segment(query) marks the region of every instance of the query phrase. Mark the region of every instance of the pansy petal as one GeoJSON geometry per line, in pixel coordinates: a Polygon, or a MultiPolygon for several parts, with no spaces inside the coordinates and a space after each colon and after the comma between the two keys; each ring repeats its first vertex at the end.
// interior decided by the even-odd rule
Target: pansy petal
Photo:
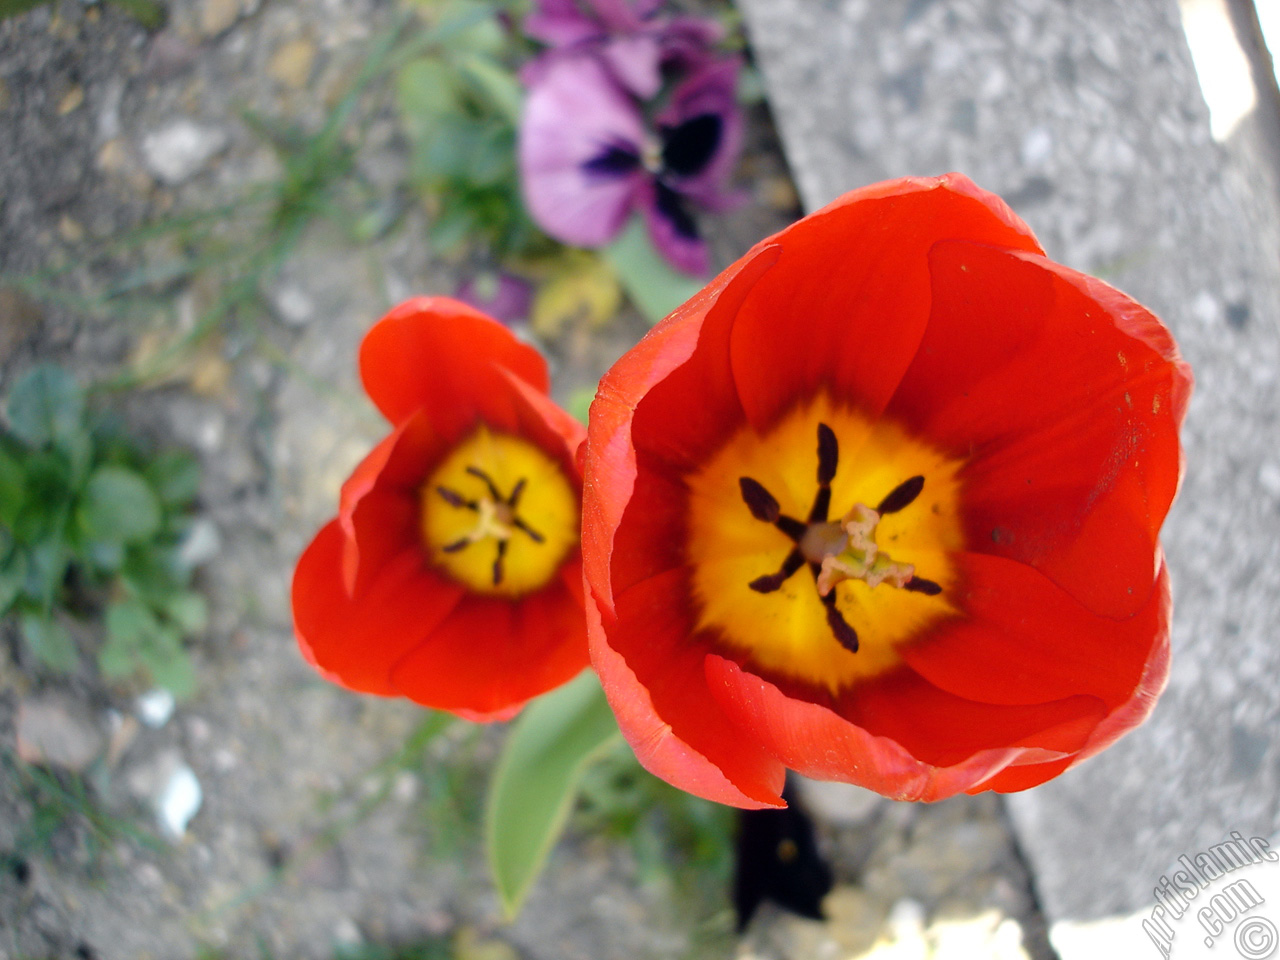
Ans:
{"type": "Polygon", "coordinates": [[[1179,428],[1191,380],[1166,335],[1145,310],[1103,285],[1037,257],[962,243],[941,243],[930,252],[934,302],[931,321],[919,352],[887,411],[949,450],[971,458],[964,473],[970,548],[994,552],[1037,566],[1097,612],[1109,616],[1128,616],[1145,602],[1155,575],[1155,539],[1180,478],[1179,428]],[[1109,304],[1089,294],[1110,293],[1109,304]],[[1128,314],[1132,322],[1117,324],[1116,317],[1128,314]]]}
{"type": "Polygon", "coordinates": [[[603,26],[597,18],[589,15],[577,0],[536,0],[532,10],[527,14],[522,24],[524,32],[530,37],[552,46],[566,46],[597,38],[603,34],[603,26]]]}
{"type": "Polygon", "coordinates": [[[470,278],[459,287],[455,294],[457,299],[495,319],[507,324],[528,318],[533,299],[534,290],[531,281],[504,271],[500,271],[495,274],[470,278]]]}
{"type": "Polygon", "coordinates": [[[324,526],[299,559],[291,586],[295,631],[303,654],[324,676],[355,691],[391,696],[399,692],[390,677],[394,663],[419,644],[451,613],[464,594],[462,587],[440,577],[429,568],[422,549],[406,549],[385,563],[355,597],[348,594],[342,579],[343,534],[336,519],[324,526]]]}
{"type": "Polygon", "coordinates": [[[964,611],[923,638],[901,647],[901,654],[911,668],[939,688],[966,699],[993,704],[1024,705],[1044,703],[1084,692],[1099,697],[1113,711],[1131,699],[1143,676],[1155,636],[1168,633],[1169,598],[1167,574],[1159,579],[1160,589],[1150,592],[1146,605],[1133,617],[1117,620],[1097,616],[1031,567],[994,556],[966,553],[959,558],[962,585],[952,602],[964,611]]]}
{"type": "Polygon", "coordinates": [[[784,806],[781,797],[784,775],[782,766],[740,735],[711,702],[703,672],[703,652],[684,641],[689,628],[684,608],[682,572],[676,571],[648,580],[618,596],[619,621],[605,625],[594,606],[587,606],[593,661],[622,731],[643,766],[656,775],[697,796],[740,807],[755,808],[784,806]]]}
{"type": "Polygon", "coordinates": [[[640,187],[637,193],[645,224],[654,247],[676,269],[695,276],[705,275],[709,268],[709,253],[688,205],[678,193],[663,183],[645,181],[640,187]]]}
{"type": "Polygon", "coordinates": [[[585,0],[594,14],[611,32],[635,32],[644,26],[644,20],[650,18],[661,7],[663,0],[585,0]]]}
{"type": "Polygon", "coordinates": [[[744,131],[744,118],[737,100],[737,86],[741,63],[736,57],[709,63],[696,70],[673,90],[670,103],[658,118],[660,128],[676,129],[696,118],[714,118],[716,129],[715,147],[704,162],[688,172],[681,170],[673,180],[673,186],[681,193],[696,199],[702,194],[717,196],[739,159],[744,131]]]}
{"type": "MultiPolygon", "coordinates": [[[[584,617],[574,597],[562,584],[557,583],[517,600],[469,595],[424,640],[394,664],[390,675],[396,691],[425,706],[453,711],[466,710],[478,718],[493,719],[509,709],[568,681],[588,664],[584,617]]],[[[577,561],[569,562],[580,570],[577,561]]]]}
{"type": "Polygon", "coordinates": [[[658,36],[650,32],[613,37],[604,43],[601,54],[615,78],[628,90],[641,100],[651,100],[660,90],[662,78],[660,68],[662,50],[658,36]]]}
{"type": "Polygon", "coordinates": [[[392,423],[400,423],[421,409],[428,412],[434,429],[443,436],[454,436],[479,416],[494,422],[486,407],[495,368],[506,369],[545,393],[549,383],[545,362],[534,348],[520,342],[502,325],[461,302],[443,297],[413,298],[394,309],[369,331],[361,345],[359,361],[362,381],[371,400],[392,423]],[[430,376],[424,376],[425,365],[430,364],[430,376]]]}
{"type": "Polygon", "coordinates": [[[1003,203],[957,174],[941,178],[891,181],[851,193],[770,239],[782,249],[777,266],[755,287],[737,316],[731,343],[731,357],[739,395],[751,424],[763,431],[800,398],[811,397],[825,388],[870,416],[879,415],[895,392],[923,338],[931,307],[927,253],[940,239],[961,238],[1002,247],[1040,252],[1032,235],[1003,203]]]}
{"type": "Polygon", "coordinates": [[[599,162],[612,151],[640,156],[646,133],[637,109],[596,58],[583,54],[566,54],[548,62],[527,95],[519,133],[518,155],[523,195],[532,218],[549,235],[571,245],[596,248],[610,241],[620,230],[633,207],[635,190],[646,178],[637,164],[628,169],[599,162]]]}

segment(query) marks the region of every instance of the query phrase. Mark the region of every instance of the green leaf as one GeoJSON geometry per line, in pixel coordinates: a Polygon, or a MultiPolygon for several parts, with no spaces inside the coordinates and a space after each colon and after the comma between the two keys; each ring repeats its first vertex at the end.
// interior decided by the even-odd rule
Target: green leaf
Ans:
{"type": "Polygon", "coordinates": [[[25,472],[20,461],[4,449],[0,447],[0,523],[12,528],[22,507],[25,495],[25,472]]]}
{"type": "Polygon", "coordinates": [[[486,847],[497,888],[509,919],[515,916],[566,822],[581,774],[587,765],[620,734],[595,674],[589,671],[530,705],[511,729],[489,787],[486,820],[486,847]]]}
{"type": "Polygon", "coordinates": [[[139,599],[129,598],[109,604],[105,616],[105,623],[109,640],[127,648],[139,648],[151,638],[159,629],[159,622],[149,607],[139,599]]]}
{"type": "Polygon", "coordinates": [[[21,592],[27,576],[27,563],[25,554],[21,550],[14,549],[0,564],[0,616],[3,616],[18,597],[21,592]]]}
{"type": "Polygon", "coordinates": [[[82,557],[99,570],[111,572],[118,571],[124,563],[125,551],[123,545],[116,541],[94,541],[82,545],[80,552],[82,557]]]}
{"type": "Polygon", "coordinates": [[[197,494],[200,478],[200,466],[198,460],[185,450],[165,450],[152,459],[145,469],[145,477],[165,506],[184,506],[192,502],[197,494]]]}
{"type": "Polygon", "coordinates": [[[623,232],[603,251],[606,258],[613,266],[629,297],[652,324],[656,323],[701,290],[703,284],[697,279],[674,269],[653,247],[641,218],[636,215],[623,232]]]}
{"type": "Polygon", "coordinates": [[[412,139],[419,140],[433,133],[440,118],[458,110],[460,106],[461,92],[456,72],[447,64],[433,56],[410,61],[401,69],[396,78],[397,99],[406,131],[412,139]]]}
{"type": "Polygon", "coordinates": [[[35,600],[46,606],[51,605],[65,577],[70,558],[67,547],[60,539],[50,538],[30,547],[27,554],[26,575],[23,591],[28,598],[35,600]]]}
{"type": "Polygon", "coordinates": [[[184,635],[196,634],[204,630],[208,617],[207,605],[203,596],[193,591],[183,591],[167,597],[163,608],[167,617],[174,622],[184,635]]]}
{"type": "Polygon", "coordinates": [[[109,636],[99,649],[97,656],[99,669],[104,677],[116,679],[128,676],[139,667],[135,648],[132,644],[109,636]]]}
{"type": "Polygon", "coordinates": [[[88,473],[93,461],[94,446],[92,438],[89,433],[83,430],[78,430],[67,435],[58,442],[58,447],[65,455],[68,466],[68,480],[73,488],[79,488],[88,473]]]}
{"type": "Polygon", "coordinates": [[[481,93],[486,102],[513,126],[519,122],[522,105],[522,87],[514,74],[489,57],[477,53],[465,58],[460,64],[463,74],[481,93]]]}
{"type": "Polygon", "coordinates": [[[6,18],[35,8],[48,0],[0,0],[0,21],[6,18]]]}
{"type": "Polygon", "coordinates": [[[138,651],[141,662],[156,684],[168,690],[177,699],[185,699],[194,693],[196,684],[193,664],[181,643],[181,639],[176,630],[162,625],[152,639],[138,651]]]}
{"type": "Polygon", "coordinates": [[[88,540],[133,543],[148,539],[159,531],[161,520],[161,509],[158,500],[142,476],[127,468],[111,465],[98,467],[90,478],[78,508],[77,515],[81,529],[88,540]]]}
{"type": "Polygon", "coordinates": [[[584,425],[588,422],[590,406],[594,399],[597,391],[597,387],[584,387],[576,389],[569,397],[565,409],[576,419],[584,425]]]}
{"type": "Polygon", "coordinates": [[[50,444],[62,445],[72,436],[82,430],[84,411],[84,399],[81,390],[69,373],[55,365],[45,364],[32,369],[15,385],[9,396],[7,411],[12,432],[29,446],[37,448],[50,444]]]}
{"type": "Polygon", "coordinates": [[[31,544],[44,540],[65,538],[74,494],[65,458],[52,451],[36,451],[23,457],[24,481],[23,502],[12,526],[17,541],[31,544]]]}
{"type": "Polygon", "coordinates": [[[31,651],[48,666],[61,671],[69,671],[75,667],[77,660],[77,652],[73,640],[64,626],[47,615],[36,613],[31,613],[22,617],[21,630],[25,641],[31,651]]]}
{"type": "Polygon", "coordinates": [[[112,4],[125,12],[132,17],[144,28],[150,30],[157,30],[164,26],[167,19],[167,10],[164,5],[154,0],[111,0],[112,4]]]}

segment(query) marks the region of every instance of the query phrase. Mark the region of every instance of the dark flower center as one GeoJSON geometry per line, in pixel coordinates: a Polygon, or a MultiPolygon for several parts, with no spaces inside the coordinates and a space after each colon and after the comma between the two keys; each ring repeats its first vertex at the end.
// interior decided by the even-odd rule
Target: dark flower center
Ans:
{"type": "Polygon", "coordinates": [[[663,142],[661,155],[663,172],[681,176],[695,176],[703,171],[715,155],[723,138],[723,121],[720,115],[709,113],[695,116],[673,127],[666,127],[660,131],[663,142]]]}
{"type": "Polygon", "coordinates": [[[779,502],[762,484],[748,476],[738,478],[742,497],[754,519],[774,525],[796,544],[776,572],[758,577],[747,585],[758,593],[775,592],[803,566],[808,565],[825,610],[827,622],[838,642],[852,652],[858,651],[858,636],[838,608],[835,584],[844,579],[862,579],[872,586],[882,582],[892,582],[907,590],[933,596],[942,592],[939,583],[914,575],[914,568],[894,563],[874,546],[874,529],[881,516],[902,511],[916,500],[924,487],[924,476],[909,477],[886,495],[873,511],[859,503],[840,521],[828,521],[832,484],[839,461],[838,441],[833,430],[825,423],[817,424],[818,446],[817,490],[806,522],[783,514],[779,502]]]}

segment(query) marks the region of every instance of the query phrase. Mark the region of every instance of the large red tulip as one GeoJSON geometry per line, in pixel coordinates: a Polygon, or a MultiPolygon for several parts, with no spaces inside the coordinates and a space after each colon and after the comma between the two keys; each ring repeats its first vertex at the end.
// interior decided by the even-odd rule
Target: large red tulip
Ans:
{"type": "Polygon", "coordinates": [[[952,175],[887,182],[857,190],[761,243],[655,329],[606,374],[592,408],[585,468],[583,548],[592,659],[626,737],[647,769],[691,793],[742,807],[778,806],[785,770],[862,785],[894,798],[932,800],[962,792],[1022,790],[1051,778],[1111,743],[1147,716],[1168,675],[1170,598],[1158,533],[1182,476],[1178,435],[1192,379],[1167,329],[1147,310],[1104,283],[1049,261],[1026,225],[998,198],[952,175]]]}

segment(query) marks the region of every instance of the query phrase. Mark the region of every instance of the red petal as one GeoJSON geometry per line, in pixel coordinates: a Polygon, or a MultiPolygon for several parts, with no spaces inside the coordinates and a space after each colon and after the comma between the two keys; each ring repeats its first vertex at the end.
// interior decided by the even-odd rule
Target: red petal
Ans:
{"type": "MultiPolygon", "coordinates": [[[[558,580],[542,590],[518,600],[468,595],[430,636],[395,664],[390,677],[397,691],[423,705],[491,719],[569,680],[589,664],[583,613],[572,593],[558,580]]],[[[582,576],[576,562],[566,564],[566,575],[582,576]]]]}
{"type": "Polygon", "coordinates": [[[650,391],[672,376],[680,390],[663,391],[654,403],[653,430],[645,434],[649,441],[661,441],[668,429],[672,442],[654,452],[679,459],[681,446],[699,457],[718,439],[722,439],[741,415],[726,372],[724,347],[703,352],[686,374],[681,368],[694,356],[704,323],[728,322],[746,290],[769,268],[777,254],[771,247],[758,247],[714,279],[706,288],[659,324],[605,374],[591,408],[584,468],[583,523],[583,554],[588,583],[597,599],[611,612],[614,601],[610,565],[614,550],[613,539],[631,496],[636,474],[636,454],[632,434],[638,403],[651,400],[650,391]],[[702,391],[700,377],[714,377],[715,391],[702,391]]]}
{"type": "Polygon", "coordinates": [[[1153,648],[1169,635],[1169,600],[1166,575],[1160,581],[1162,589],[1150,592],[1146,605],[1132,618],[1118,621],[1096,616],[1032,568],[1003,558],[974,554],[957,555],[963,584],[951,600],[965,612],[922,639],[899,649],[907,664],[933,685],[954,695],[978,702],[1009,705],[1039,704],[1085,693],[1101,698],[1112,711],[1127,702],[1139,685],[1153,648]]]}
{"type": "Polygon", "coordinates": [[[577,455],[586,438],[586,429],[581,423],[561,408],[548,397],[514,374],[503,371],[506,388],[505,392],[510,393],[516,417],[516,433],[532,442],[545,452],[559,459],[567,477],[576,487],[581,475],[577,455]]]}
{"type": "Polygon", "coordinates": [[[850,689],[841,699],[839,714],[875,735],[891,738],[919,760],[937,766],[951,766],[981,751],[1012,746],[1030,747],[1062,754],[1078,752],[1106,714],[1107,707],[1097,696],[1077,695],[1032,705],[996,705],[968,700],[943,691],[909,669],[903,668],[850,689]]]}
{"type": "Polygon", "coordinates": [[[419,412],[402,423],[367,455],[342,486],[338,519],[346,538],[343,559],[343,576],[347,592],[352,595],[365,588],[366,580],[357,575],[363,570],[365,579],[381,569],[392,556],[420,542],[419,505],[420,487],[434,462],[447,451],[447,446],[419,412]]]}
{"type": "Polygon", "coordinates": [[[1149,716],[1168,681],[1170,664],[1170,633],[1168,621],[1171,612],[1169,597],[1170,588],[1167,568],[1162,553],[1160,557],[1157,593],[1164,597],[1163,610],[1164,622],[1149,653],[1142,676],[1129,700],[1118,709],[1113,711],[1099,724],[1077,756],[1076,762],[1094,755],[1109,746],[1130,730],[1138,726],[1149,716]]]}
{"type": "Polygon", "coordinates": [[[478,414],[493,427],[501,429],[506,420],[502,406],[490,411],[486,400],[492,384],[492,367],[502,368],[522,378],[536,390],[546,394],[549,384],[545,362],[535,349],[517,340],[505,327],[463,303],[447,298],[416,298],[398,306],[370,329],[360,347],[360,368],[365,390],[378,408],[392,423],[399,423],[419,410],[429,410],[435,430],[444,436],[455,437],[475,420],[478,414]]]}
{"type": "Polygon", "coordinates": [[[1145,603],[1155,578],[1155,540],[1180,478],[1179,428],[1190,386],[1189,374],[1160,323],[1139,306],[1106,286],[1032,255],[949,241],[932,250],[933,309],[928,331],[887,412],[969,463],[962,473],[969,549],[994,553],[1036,566],[1097,613],[1112,617],[1130,616],[1145,603]]]}
{"type": "Polygon", "coordinates": [[[436,575],[427,567],[425,556],[420,549],[403,550],[370,576],[364,589],[353,597],[348,594],[342,580],[343,534],[336,519],[324,526],[299,559],[292,585],[292,603],[296,635],[305,658],[330,680],[357,691],[391,696],[399,692],[390,681],[391,668],[404,654],[423,641],[453,609],[463,595],[462,588],[436,575]]]}
{"type": "Polygon", "coordinates": [[[787,767],[814,778],[853,783],[895,799],[933,801],[957,794],[988,778],[1022,756],[1023,751],[1010,747],[980,751],[950,767],[940,768],[919,761],[891,739],[875,736],[837,715],[827,707],[787,697],[777,687],[724,658],[711,654],[704,663],[708,682],[721,707],[741,730],[739,735],[759,743],[787,767]]]}
{"type": "Polygon", "coordinates": [[[618,595],[639,582],[684,565],[685,559],[687,492],[682,482],[663,466],[654,464],[656,458],[637,452],[637,482],[615,535],[612,569],[612,587],[618,595]]]}
{"type": "Polygon", "coordinates": [[[1022,791],[1041,784],[1059,775],[1078,761],[1078,757],[1071,756],[1044,763],[1035,763],[1008,767],[987,780],[967,791],[973,794],[988,791],[1005,793],[1022,791]]]}
{"type": "Polygon", "coordinates": [[[745,808],[780,807],[785,769],[737,730],[719,710],[708,689],[703,670],[704,650],[688,641],[690,631],[683,597],[686,591],[682,571],[674,571],[641,583],[618,596],[619,620],[604,627],[596,604],[587,605],[592,660],[624,735],[644,768],[687,792],[722,803],[745,808]]]}
{"type": "Polygon", "coordinates": [[[929,319],[930,303],[928,250],[940,240],[960,239],[1021,250],[1041,251],[1028,229],[997,199],[980,191],[964,178],[954,177],[934,180],[901,180],[851,193],[772,238],[782,251],[776,266],[752,289],[735,321],[731,342],[732,370],[746,415],[756,429],[765,429],[800,399],[825,391],[875,417],[885,407],[916,352],[929,319]]]}

